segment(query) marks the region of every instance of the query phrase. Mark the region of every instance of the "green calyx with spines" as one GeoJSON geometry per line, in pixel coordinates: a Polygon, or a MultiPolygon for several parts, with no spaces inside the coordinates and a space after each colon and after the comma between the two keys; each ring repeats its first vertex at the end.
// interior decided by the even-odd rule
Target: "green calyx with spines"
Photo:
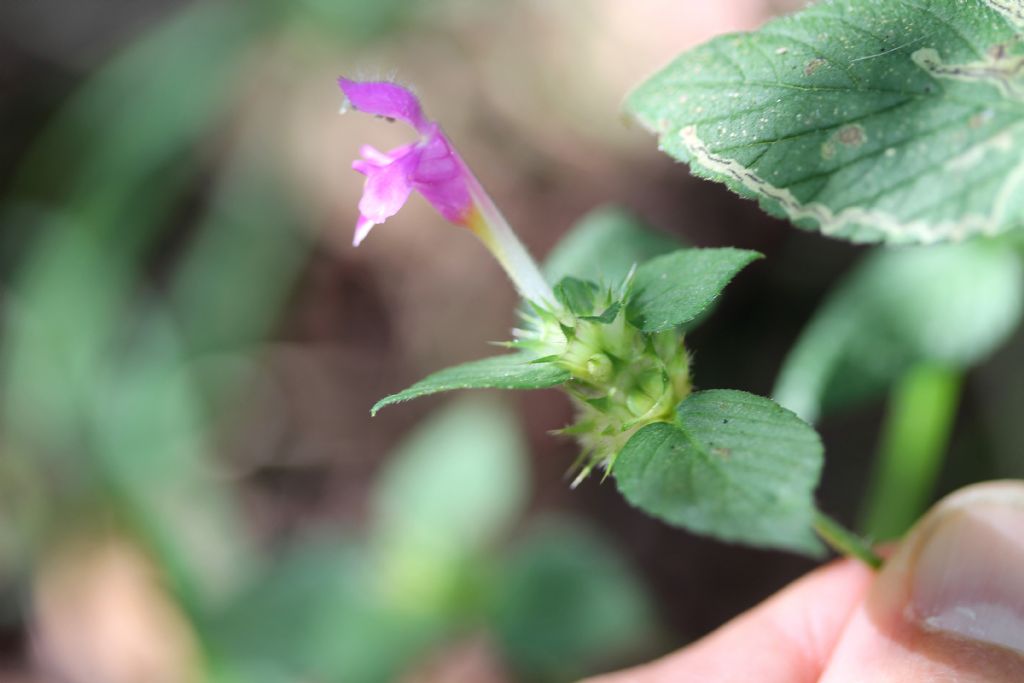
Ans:
{"type": "Polygon", "coordinates": [[[449,390],[474,388],[529,389],[563,386],[577,407],[577,421],[560,432],[577,437],[582,451],[576,466],[578,483],[598,466],[610,473],[620,452],[634,434],[649,424],[676,422],[678,406],[691,394],[689,361],[683,333],[704,315],[734,276],[761,255],[751,251],[730,248],[679,249],[651,259],[618,276],[622,284],[612,287],[573,277],[563,277],[553,288],[557,306],[526,302],[520,312],[522,323],[511,342],[500,344],[517,352],[463,364],[434,373],[403,391],[384,398],[374,406],[374,412],[388,405],[449,390]]]}
{"type": "Polygon", "coordinates": [[[575,436],[582,448],[575,467],[578,473],[574,483],[582,481],[596,466],[610,472],[617,454],[636,431],[650,423],[672,421],[677,405],[691,392],[689,362],[681,331],[675,328],[648,334],[631,323],[624,312],[630,278],[617,292],[586,281],[565,277],[554,290],[565,309],[560,317],[540,309],[524,315],[524,329],[517,330],[518,341],[513,344],[530,350],[568,372],[571,378],[564,386],[577,407],[577,421],[561,433],[575,436]]]}

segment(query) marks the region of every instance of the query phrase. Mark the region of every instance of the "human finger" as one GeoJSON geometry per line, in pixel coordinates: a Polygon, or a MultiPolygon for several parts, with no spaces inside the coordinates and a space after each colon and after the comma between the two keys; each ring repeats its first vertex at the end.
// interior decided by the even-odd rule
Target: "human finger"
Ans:
{"type": "Polygon", "coordinates": [[[862,599],[873,576],[871,570],[853,560],[841,560],[826,566],[802,578],[765,602],[688,647],[654,662],[628,670],[591,679],[584,683],[742,683],[811,683],[818,680],[848,619],[856,606],[862,599]]]}
{"type": "Polygon", "coordinates": [[[862,604],[854,611],[822,678],[822,683],[846,683],[858,681],[914,683],[919,682],[995,683],[1024,681],[1024,481],[986,483],[962,489],[940,502],[915,526],[888,561],[862,604]]]}

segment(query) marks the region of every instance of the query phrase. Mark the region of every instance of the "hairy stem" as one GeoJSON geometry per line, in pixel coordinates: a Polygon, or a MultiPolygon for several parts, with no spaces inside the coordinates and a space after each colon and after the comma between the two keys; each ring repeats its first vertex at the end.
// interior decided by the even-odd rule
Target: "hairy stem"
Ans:
{"type": "Polygon", "coordinates": [[[960,373],[946,366],[930,363],[922,363],[910,369],[893,390],[862,518],[862,530],[870,537],[881,540],[896,538],[906,532],[927,506],[941,468],[955,417],[960,392],[961,378],[960,373]]]}
{"type": "Polygon", "coordinates": [[[814,530],[829,546],[842,555],[853,557],[863,562],[873,569],[879,569],[883,564],[883,559],[872,550],[870,546],[865,540],[844,527],[831,517],[820,511],[816,511],[813,523],[814,530]]]}

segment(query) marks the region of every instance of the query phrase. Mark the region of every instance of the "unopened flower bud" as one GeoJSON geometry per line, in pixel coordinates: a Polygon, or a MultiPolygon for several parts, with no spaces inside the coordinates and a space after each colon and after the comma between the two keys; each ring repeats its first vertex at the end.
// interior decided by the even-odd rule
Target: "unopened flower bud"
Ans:
{"type": "Polygon", "coordinates": [[[626,395],[626,405],[628,409],[634,416],[639,417],[645,416],[662,398],[666,389],[663,375],[657,371],[649,371],[637,378],[636,387],[626,395]]]}
{"type": "Polygon", "coordinates": [[[587,372],[595,383],[605,383],[610,380],[614,372],[614,368],[612,363],[608,356],[602,353],[598,353],[593,355],[587,360],[586,367],[587,372]]]}

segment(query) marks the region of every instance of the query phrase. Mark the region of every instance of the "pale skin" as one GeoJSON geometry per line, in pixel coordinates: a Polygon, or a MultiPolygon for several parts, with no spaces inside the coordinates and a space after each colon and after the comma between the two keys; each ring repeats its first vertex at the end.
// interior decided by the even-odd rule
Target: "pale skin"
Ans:
{"type": "Polygon", "coordinates": [[[937,504],[900,543],[888,549],[886,566],[878,573],[851,559],[836,561],[800,579],[770,599],[697,642],[660,660],[629,670],[590,679],[584,683],[845,683],[868,681],[872,683],[1010,683],[1024,680],[1024,482],[994,482],[966,488],[937,504]]]}

